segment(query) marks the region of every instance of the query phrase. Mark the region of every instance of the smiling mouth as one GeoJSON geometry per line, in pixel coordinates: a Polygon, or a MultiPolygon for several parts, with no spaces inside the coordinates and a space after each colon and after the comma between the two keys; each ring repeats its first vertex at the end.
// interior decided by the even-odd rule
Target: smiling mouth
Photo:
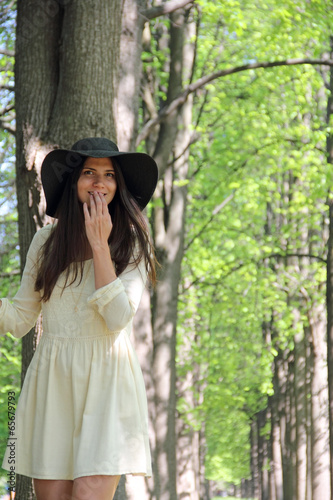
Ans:
{"type": "MultiPolygon", "coordinates": [[[[96,192],[98,193],[99,194],[103,194],[101,195],[106,196],[107,193],[96,192]]],[[[90,191],[87,193],[91,194],[94,194],[95,192],[90,191]]]]}

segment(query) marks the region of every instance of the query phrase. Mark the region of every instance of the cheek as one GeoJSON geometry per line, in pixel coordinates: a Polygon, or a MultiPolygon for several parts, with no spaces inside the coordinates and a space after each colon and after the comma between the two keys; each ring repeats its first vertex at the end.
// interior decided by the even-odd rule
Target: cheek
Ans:
{"type": "Polygon", "coordinates": [[[87,190],[87,186],[86,179],[82,178],[81,177],[78,181],[77,186],[77,195],[80,201],[82,201],[82,199],[81,199],[84,195],[85,191],[87,190]]]}
{"type": "Polygon", "coordinates": [[[82,178],[79,178],[77,185],[78,192],[87,188],[88,186],[89,188],[89,178],[85,177],[80,177],[82,178]]]}
{"type": "Polygon", "coordinates": [[[110,193],[114,193],[117,189],[117,184],[115,180],[111,181],[110,181],[107,186],[110,193]]]}

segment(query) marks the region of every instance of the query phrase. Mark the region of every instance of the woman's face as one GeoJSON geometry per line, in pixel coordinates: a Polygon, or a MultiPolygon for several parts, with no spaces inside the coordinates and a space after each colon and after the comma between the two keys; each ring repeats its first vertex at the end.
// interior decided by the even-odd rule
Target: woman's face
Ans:
{"type": "Polygon", "coordinates": [[[86,202],[90,207],[90,193],[97,192],[103,194],[107,204],[111,203],[115,195],[117,188],[117,184],[115,176],[115,171],[112,162],[110,158],[98,158],[88,157],[85,162],[77,183],[77,189],[78,197],[81,203],[86,202]]]}

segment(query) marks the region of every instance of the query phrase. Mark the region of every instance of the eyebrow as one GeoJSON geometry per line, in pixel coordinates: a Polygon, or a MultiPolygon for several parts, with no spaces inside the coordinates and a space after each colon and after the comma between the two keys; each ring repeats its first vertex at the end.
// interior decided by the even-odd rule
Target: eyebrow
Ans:
{"type": "MultiPolygon", "coordinates": [[[[84,166],[83,169],[93,170],[96,171],[96,168],[87,166],[84,166]]],[[[105,172],[115,172],[114,168],[110,169],[105,170],[105,172]]]]}

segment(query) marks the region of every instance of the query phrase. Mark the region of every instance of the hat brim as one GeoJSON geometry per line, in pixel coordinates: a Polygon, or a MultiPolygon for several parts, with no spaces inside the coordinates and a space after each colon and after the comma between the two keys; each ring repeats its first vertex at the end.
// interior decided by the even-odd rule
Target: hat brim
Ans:
{"type": "Polygon", "coordinates": [[[78,151],[57,149],[50,152],[44,159],[41,169],[41,178],[47,204],[46,211],[47,215],[54,217],[68,176],[72,174],[76,168],[79,168],[87,157],[102,158],[116,158],[118,164],[120,168],[128,190],[137,202],[141,210],[145,208],[154,193],[157,184],[158,176],[158,169],[155,161],[148,155],[144,153],[132,152],[124,152],[105,150],[90,150],[78,151]]]}

